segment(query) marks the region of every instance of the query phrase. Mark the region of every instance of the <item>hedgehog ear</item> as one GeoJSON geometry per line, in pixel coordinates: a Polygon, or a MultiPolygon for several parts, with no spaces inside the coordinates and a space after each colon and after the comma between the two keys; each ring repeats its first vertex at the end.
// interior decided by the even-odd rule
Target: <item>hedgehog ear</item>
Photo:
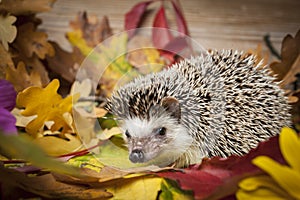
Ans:
{"type": "Polygon", "coordinates": [[[164,99],[163,97],[161,104],[163,108],[165,108],[167,112],[171,113],[171,117],[172,116],[180,121],[181,117],[181,113],[180,104],[178,100],[176,98],[172,97],[165,97],[164,99]]]}

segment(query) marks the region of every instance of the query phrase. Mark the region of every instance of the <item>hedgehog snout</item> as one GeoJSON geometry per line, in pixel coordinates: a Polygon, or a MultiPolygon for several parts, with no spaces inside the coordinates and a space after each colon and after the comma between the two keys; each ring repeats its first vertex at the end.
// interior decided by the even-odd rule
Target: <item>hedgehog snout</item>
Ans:
{"type": "Polygon", "coordinates": [[[140,163],[144,161],[144,154],[142,150],[140,149],[136,149],[132,150],[132,151],[129,156],[130,161],[134,163],[140,163]]]}

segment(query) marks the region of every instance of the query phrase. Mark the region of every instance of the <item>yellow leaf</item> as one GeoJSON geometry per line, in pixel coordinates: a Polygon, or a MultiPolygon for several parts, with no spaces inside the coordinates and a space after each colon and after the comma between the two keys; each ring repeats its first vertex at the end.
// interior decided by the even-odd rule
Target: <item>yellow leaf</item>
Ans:
{"type": "MultiPolygon", "coordinates": [[[[81,168],[83,176],[87,176],[97,178],[97,176],[104,166],[102,163],[100,163],[98,159],[97,160],[93,154],[85,154],[87,155],[77,156],[72,158],[67,161],[68,164],[81,168]]],[[[110,178],[112,175],[113,174],[110,174],[110,178]]]]}
{"type": "Polygon", "coordinates": [[[108,97],[111,93],[115,86],[123,77],[125,75],[133,68],[127,60],[126,57],[127,48],[126,50],[128,35],[124,33],[121,34],[116,36],[111,37],[108,45],[101,44],[96,47],[99,52],[98,65],[101,66],[101,71],[104,71],[102,75],[100,80],[101,88],[108,97]]]}
{"type": "Polygon", "coordinates": [[[103,130],[103,132],[99,135],[99,139],[102,140],[106,140],[112,137],[112,136],[120,134],[122,132],[119,127],[112,127],[111,129],[107,129],[103,130]]]}
{"type": "Polygon", "coordinates": [[[70,114],[72,107],[72,102],[76,102],[79,95],[69,96],[64,99],[57,93],[59,86],[59,82],[56,78],[51,82],[50,82],[46,88],[34,87],[30,87],[26,89],[18,94],[16,102],[18,107],[26,109],[20,114],[27,116],[37,115],[37,117],[29,123],[26,127],[26,131],[34,136],[37,136],[38,132],[43,128],[46,121],[53,121],[54,123],[51,127],[51,131],[56,131],[62,129],[62,133],[66,132],[72,129],[66,121],[64,117],[64,113],[69,112],[70,114]]]}
{"type": "Polygon", "coordinates": [[[12,43],[14,40],[17,34],[17,30],[15,26],[13,25],[12,25],[16,20],[17,18],[14,16],[6,16],[0,15],[0,40],[1,40],[4,47],[8,52],[8,43],[12,43]]]}
{"type": "Polygon", "coordinates": [[[158,192],[161,188],[162,178],[154,177],[141,177],[139,178],[135,178],[129,179],[126,181],[117,183],[114,185],[110,187],[106,188],[108,192],[112,193],[113,195],[112,199],[124,200],[129,199],[139,200],[152,199],[156,199],[158,192]]]}
{"type": "Polygon", "coordinates": [[[102,108],[96,107],[95,108],[95,113],[98,119],[99,118],[104,117],[108,112],[108,111],[102,108]]]}
{"type": "Polygon", "coordinates": [[[300,147],[300,139],[294,130],[290,128],[284,127],[286,128],[283,128],[280,134],[279,141],[281,151],[285,159],[290,165],[292,168],[296,170],[300,175],[300,161],[299,157],[300,147]]]}
{"type": "Polygon", "coordinates": [[[58,156],[81,150],[83,146],[82,147],[82,142],[75,136],[70,135],[72,134],[65,134],[66,139],[61,138],[54,136],[50,136],[40,137],[33,140],[33,142],[42,148],[48,155],[53,156],[58,156]]]}
{"type": "Polygon", "coordinates": [[[76,107],[73,108],[74,126],[76,128],[76,132],[83,144],[89,147],[93,145],[92,143],[98,142],[98,138],[96,141],[96,135],[94,130],[94,126],[96,119],[92,114],[86,112],[83,108],[77,107],[77,104],[76,107]]]}
{"type": "Polygon", "coordinates": [[[294,170],[289,167],[278,163],[272,159],[266,156],[259,156],[252,160],[255,165],[267,172],[277,183],[291,195],[296,198],[300,199],[300,174],[298,171],[294,170]]]}
{"type": "Polygon", "coordinates": [[[137,68],[139,72],[143,74],[147,74],[151,72],[156,72],[161,71],[161,69],[165,66],[165,62],[164,61],[161,57],[159,51],[155,48],[153,46],[151,41],[149,37],[144,36],[140,35],[137,35],[130,39],[128,43],[128,54],[127,56],[128,62],[137,68]]]}
{"type": "Polygon", "coordinates": [[[82,32],[79,30],[74,30],[76,31],[69,32],[66,34],[68,39],[72,45],[76,46],[79,50],[80,48],[81,53],[86,56],[94,49],[90,47],[89,47],[84,39],[83,37],[82,39],[82,32]]]}

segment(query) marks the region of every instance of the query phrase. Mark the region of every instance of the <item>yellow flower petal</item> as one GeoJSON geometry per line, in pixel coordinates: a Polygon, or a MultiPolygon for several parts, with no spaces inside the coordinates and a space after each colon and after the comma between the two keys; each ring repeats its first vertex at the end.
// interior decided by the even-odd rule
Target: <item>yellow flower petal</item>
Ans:
{"type": "Polygon", "coordinates": [[[288,193],[281,188],[270,176],[266,175],[257,175],[259,176],[255,176],[247,178],[241,181],[239,184],[240,189],[244,191],[238,191],[241,193],[245,192],[250,193],[256,190],[260,190],[263,188],[271,190],[274,195],[279,197],[283,197],[286,199],[290,197],[288,193]]]}
{"type": "Polygon", "coordinates": [[[294,130],[290,128],[284,127],[286,128],[283,128],[280,134],[279,141],[281,151],[285,159],[292,168],[296,170],[300,173],[300,159],[299,155],[300,151],[300,139],[294,130]]]}
{"type": "Polygon", "coordinates": [[[252,160],[255,165],[259,167],[268,173],[279,185],[291,195],[296,198],[300,199],[300,175],[297,171],[293,170],[287,166],[282,165],[278,163],[270,158],[266,156],[260,156],[252,160]]]}
{"type": "Polygon", "coordinates": [[[278,194],[273,192],[274,191],[267,189],[269,188],[260,188],[254,191],[250,191],[238,190],[236,194],[237,199],[240,200],[247,200],[251,199],[260,200],[285,200],[288,198],[278,196],[278,194]]]}

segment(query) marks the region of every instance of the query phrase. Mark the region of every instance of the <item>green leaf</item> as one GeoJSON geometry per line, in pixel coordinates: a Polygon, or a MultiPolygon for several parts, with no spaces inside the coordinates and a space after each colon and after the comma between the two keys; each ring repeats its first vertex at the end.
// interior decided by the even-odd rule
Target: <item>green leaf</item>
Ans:
{"type": "Polygon", "coordinates": [[[185,200],[189,200],[194,199],[192,191],[187,191],[180,189],[180,188],[177,183],[178,182],[169,179],[165,179],[162,181],[161,188],[161,193],[159,196],[159,200],[178,200],[176,199],[185,200]]]}
{"type": "Polygon", "coordinates": [[[109,140],[107,140],[104,144],[100,146],[100,153],[97,155],[95,155],[103,165],[115,167],[122,169],[145,166],[145,164],[135,164],[131,162],[130,161],[128,157],[128,151],[123,140],[121,136],[117,135],[118,136],[114,136],[109,140]]]}

